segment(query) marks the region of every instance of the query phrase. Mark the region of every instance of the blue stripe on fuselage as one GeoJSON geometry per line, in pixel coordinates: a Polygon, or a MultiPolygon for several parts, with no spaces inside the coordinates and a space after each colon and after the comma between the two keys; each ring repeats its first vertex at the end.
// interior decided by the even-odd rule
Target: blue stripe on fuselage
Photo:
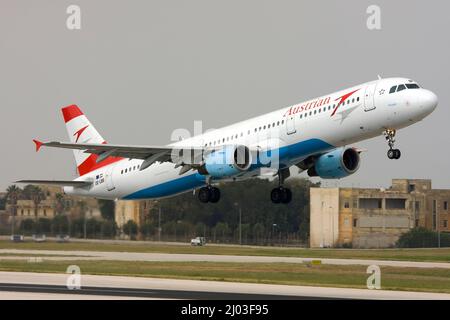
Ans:
{"type": "MultiPolygon", "coordinates": [[[[123,197],[123,199],[130,200],[135,199],[158,198],[180,193],[205,185],[205,176],[196,173],[188,176],[185,176],[143,189],[123,197]]],[[[327,151],[335,147],[319,139],[310,139],[305,141],[300,142],[287,146],[282,147],[278,149],[280,165],[284,165],[285,161],[293,160],[297,158],[301,158],[307,155],[327,151]]],[[[251,166],[250,170],[256,169],[264,165],[258,163],[251,166]]]]}

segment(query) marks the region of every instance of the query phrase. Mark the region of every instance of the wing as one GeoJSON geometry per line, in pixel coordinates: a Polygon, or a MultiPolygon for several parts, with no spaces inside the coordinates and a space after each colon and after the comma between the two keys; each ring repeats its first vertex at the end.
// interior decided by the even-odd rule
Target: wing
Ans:
{"type": "MultiPolygon", "coordinates": [[[[179,155],[179,151],[189,150],[194,155],[199,155],[193,157],[197,158],[203,154],[203,148],[199,147],[185,147],[163,146],[139,146],[125,145],[103,144],[76,143],[56,142],[42,142],[37,140],[33,140],[36,145],[36,152],[43,146],[58,148],[82,150],[86,153],[94,154],[98,155],[96,162],[100,162],[109,157],[116,157],[136,159],[140,159],[145,160],[139,170],[143,170],[156,161],[168,161],[172,162],[177,161],[172,159],[173,152],[179,155]]],[[[178,164],[176,165],[183,165],[182,163],[178,164]]],[[[196,163],[194,160],[192,163],[196,163]]]]}
{"type": "Polygon", "coordinates": [[[89,186],[93,183],[89,181],[83,181],[63,180],[20,180],[15,182],[18,183],[31,184],[40,185],[44,185],[59,186],[63,187],[65,186],[80,187],[84,187],[89,186]]]}

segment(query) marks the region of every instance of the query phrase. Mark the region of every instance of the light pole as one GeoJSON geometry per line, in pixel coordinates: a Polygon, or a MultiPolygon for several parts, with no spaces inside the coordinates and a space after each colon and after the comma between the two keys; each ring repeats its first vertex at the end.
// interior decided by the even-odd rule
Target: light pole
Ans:
{"type": "Polygon", "coordinates": [[[236,201],[235,206],[237,206],[239,210],[239,244],[242,245],[242,209],[238,202],[237,203],[236,201]]]}
{"type": "Polygon", "coordinates": [[[272,226],[272,245],[274,245],[274,231],[277,226],[278,225],[274,223],[272,226]]]}
{"type": "Polygon", "coordinates": [[[161,230],[162,232],[161,227],[161,205],[159,202],[158,218],[158,240],[160,243],[161,239],[161,230]]]}
{"type": "Polygon", "coordinates": [[[438,248],[442,247],[441,246],[440,235],[440,221],[439,210],[436,205],[437,215],[437,225],[438,241],[438,248]]]}

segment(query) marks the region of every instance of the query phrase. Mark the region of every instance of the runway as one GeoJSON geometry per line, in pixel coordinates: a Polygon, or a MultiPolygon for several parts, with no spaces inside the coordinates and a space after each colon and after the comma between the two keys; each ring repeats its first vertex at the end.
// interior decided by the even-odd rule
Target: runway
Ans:
{"type": "Polygon", "coordinates": [[[372,265],[398,267],[431,268],[437,268],[450,269],[450,263],[442,262],[395,261],[391,260],[351,259],[320,258],[287,257],[265,256],[222,255],[194,254],[177,254],[155,253],[115,252],[79,251],[45,250],[29,250],[7,249],[0,249],[0,254],[19,254],[22,256],[0,256],[0,261],[8,259],[13,260],[18,260],[23,259],[27,260],[35,258],[40,254],[44,260],[104,260],[127,261],[145,261],[154,262],[158,261],[169,262],[184,262],[188,261],[205,262],[223,262],[246,263],[252,262],[259,263],[307,263],[319,260],[321,264],[338,265],[362,265],[367,266],[372,265]]]}
{"type": "Polygon", "coordinates": [[[439,300],[443,299],[450,300],[450,294],[379,290],[300,286],[225,282],[135,277],[112,276],[82,275],[80,290],[70,290],[66,289],[67,274],[8,272],[0,272],[0,299],[7,299],[134,299],[183,299],[234,300],[299,299],[422,299],[439,300]]]}

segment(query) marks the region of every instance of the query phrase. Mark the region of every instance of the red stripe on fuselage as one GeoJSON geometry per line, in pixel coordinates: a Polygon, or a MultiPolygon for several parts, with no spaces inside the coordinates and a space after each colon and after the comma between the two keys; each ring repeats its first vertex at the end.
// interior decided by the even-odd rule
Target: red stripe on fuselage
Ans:
{"type": "Polygon", "coordinates": [[[66,123],[73,119],[81,115],[83,115],[83,113],[79,108],[77,105],[69,105],[71,106],[64,107],[61,109],[62,111],[65,123],[66,123]]]}
{"type": "Polygon", "coordinates": [[[119,161],[125,159],[121,157],[109,157],[102,161],[98,163],[96,163],[96,162],[98,155],[94,154],[91,154],[85,161],[78,166],[78,171],[80,176],[82,176],[90,172],[119,161]]]}

